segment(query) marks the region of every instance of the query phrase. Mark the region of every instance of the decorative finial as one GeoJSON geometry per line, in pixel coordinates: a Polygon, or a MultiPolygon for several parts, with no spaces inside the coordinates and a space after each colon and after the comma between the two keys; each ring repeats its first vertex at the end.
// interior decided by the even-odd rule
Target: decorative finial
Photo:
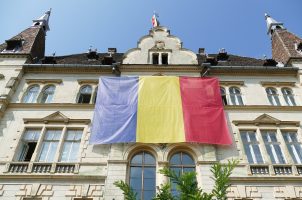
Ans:
{"type": "Polygon", "coordinates": [[[41,16],[41,17],[36,20],[33,20],[33,25],[31,26],[39,26],[43,27],[44,31],[46,32],[50,30],[49,25],[49,19],[51,12],[52,9],[50,8],[49,10],[45,12],[45,14],[41,16]]]}
{"type": "Polygon", "coordinates": [[[278,22],[269,15],[266,12],[265,14],[265,18],[267,25],[267,34],[271,36],[273,32],[277,29],[285,29],[283,25],[283,24],[284,23],[278,22]]]}

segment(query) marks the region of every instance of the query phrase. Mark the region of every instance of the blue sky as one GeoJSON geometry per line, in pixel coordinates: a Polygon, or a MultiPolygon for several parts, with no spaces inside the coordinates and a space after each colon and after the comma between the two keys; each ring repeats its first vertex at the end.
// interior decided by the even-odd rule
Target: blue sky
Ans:
{"type": "Polygon", "coordinates": [[[54,52],[58,55],[74,54],[86,52],[90,45],[102,52],[106,52],[108,47],[116,47],[120,53],[136,47],[138,39],[147,34],[151,26],[151,18],[154,11],[159,12],[161,25],[167,26],[172,34],[180,38],[183,42],[183,46],[195,52],[201,47],[205,48],[207,53],[217,53],[220,48],[224,48],[231,54],[261,58],[265,55],[271,57],[271,48],[270,39],[266,34],[266,25],[264,19],[264,12],[268,13],[277,20],[283,22],[288,30],[302,37],[302,0],[297,0],[29,0],[0,0],[0,41],[3,42],[31,25],[33,19],[40,17],[47,10],[52,7],[52,14],[50,20],[50,30],[47,34],[46,49],[46,56],[54,52]]]}

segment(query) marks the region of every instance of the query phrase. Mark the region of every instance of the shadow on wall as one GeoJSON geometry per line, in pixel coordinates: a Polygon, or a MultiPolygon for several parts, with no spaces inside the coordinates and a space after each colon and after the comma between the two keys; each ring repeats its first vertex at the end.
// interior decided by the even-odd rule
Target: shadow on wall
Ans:
{"type": "Polygon", "coordinates": [[[226,146],[222,145],[217,146],[217,155],[216,155],[218,160],[231,159],[235,157],[239,157],[239,153],[237,149],[238,149],[234,135],[235,137],[234,133],[234,129],[233,131],[231,122],[232,123],[226,110],[225,113],[225,114],[229,130],[229,132],[231,136],[233,142],[232,145],[229,146],[225,145],[226,146]]]}

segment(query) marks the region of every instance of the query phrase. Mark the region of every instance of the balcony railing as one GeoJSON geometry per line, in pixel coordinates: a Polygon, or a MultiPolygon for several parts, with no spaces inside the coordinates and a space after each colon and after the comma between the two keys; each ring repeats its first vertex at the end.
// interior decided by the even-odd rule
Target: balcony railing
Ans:
{"type": "Polygon", "coordinates": [[[55,173],[74,173],[75,167],[75,165],[73,164],[57,164],[56,166],[55,173]]]}
{"type": "Polygon", "coordinates": [[[28,164],[26,163],[12,163],[9,165],[8,172],[11,173],[26,173],[28,168],[28,164]]]}
{"type": "Polygon", "coordinates": [[[29,162],[13,162],[11,163],[7,163],[7,168],[6,172],[9,173],[77,173],[79,169],[79,164],[75,163],[41,163],[33,162],[35,163],[29,162]]]}
{"type": "Polygon", "coordinates": [[[259,166],[255,165],[256,166],[250,166],[251,174],[256,175],[262,175],[269,174],[269,168],[268,166],[264,166],[260,165],[259,166]]]}
{"type": "Polygon", "coordinates": [[[52,164],[50,163],[34,163],[32,168],[32,172],[35,173],[49,173],[51,170],[52,164]]]}
{"type": "Polygon", "coordinates": [[[278,175],[291,175],[292,173],[292,167],[290,166],[273,166],[275,174],[278,175]]]}

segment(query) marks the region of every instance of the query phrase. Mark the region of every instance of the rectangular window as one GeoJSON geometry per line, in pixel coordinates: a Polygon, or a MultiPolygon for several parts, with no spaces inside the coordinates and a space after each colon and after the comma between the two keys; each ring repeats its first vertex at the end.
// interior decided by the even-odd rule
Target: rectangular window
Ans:
{"type": "Polygon", "coordinates": [[[164,65],[168,65],[168,54],[164,53],[162,55],[161,53],[162,59],[162,64],[164,65]]]}
{"type": "Polygon", "coordinates": [[[53,162],[55,157],[56,152],[59,142],[62,132],[62,130],[58,130],[54,129],[55,130],[47,130],[43,141],[39,158],[40,163],[41,162],[53,162]]]}
{"type": "Polygon", "coordinates": [[[22,140],[21,148],[21,152],[19,156],[18,161],[20,161],[29,162],[31,159],[34,152],[36,148],[37,143],[40,136],[40,129],[27,129],[24,134],[22,140]]]}
{"type": "Polygon", "coordinates": [[[293,159],[295,163],[300,164],[302,163],[302,151],[301,144],[298,140],[297,137],[297,133],[292,131],[285,131],[287,132],[283,132],[282,134],[286,144],[289,152],[293,159]]]}
{"type": "Polygon", "coordinates": [[[280,144],[277,140],[276,133],[275,131],[260,131],[262,132],[262,136],[264,141],[267,152],[268,153],[273,164],[285,164],[286,162],[284,155],[281,149],[280,144]]]}
{"type": "Polygon", "coordinates": [[[159,54],[155,53],[153,53],[152,56],[152,64],[157,65],[159,64],[159,54]]]}
{"type": "Polygon", "coordinates": [[[264,163],[259,146],[259,143],[257,139],[255,131],[241,131],[241,136],[243,143],[244,149],[249,163],[264,163]]]}
{"type": "Polygon", "coordinates": [[[82,134],[82,130],[68,130],[64,141],[63,148],[60,160],[62,162],[76,162],[78,157],[79,150],[82,134]]]}

